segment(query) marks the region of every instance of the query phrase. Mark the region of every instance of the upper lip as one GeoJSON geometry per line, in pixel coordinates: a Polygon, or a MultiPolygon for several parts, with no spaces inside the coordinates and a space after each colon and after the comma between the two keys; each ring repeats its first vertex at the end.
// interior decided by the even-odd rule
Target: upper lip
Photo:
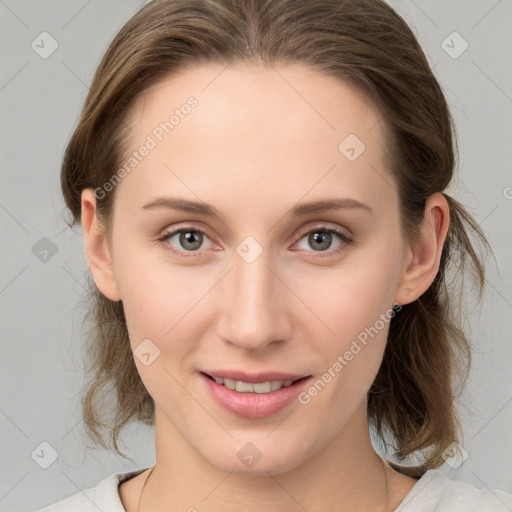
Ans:
{"type": "Polygon", "coordinates": [[[212,377],[231,379],[237,381],[242,381],[248,383],[258,383],[270,381],[287,381],[289,380],[294,381],[305,377],[309,377],[310,375],[286,373],[284,372],[270,372],[250,373],[234,370],[205,370],[202,372],[212,377]]]}

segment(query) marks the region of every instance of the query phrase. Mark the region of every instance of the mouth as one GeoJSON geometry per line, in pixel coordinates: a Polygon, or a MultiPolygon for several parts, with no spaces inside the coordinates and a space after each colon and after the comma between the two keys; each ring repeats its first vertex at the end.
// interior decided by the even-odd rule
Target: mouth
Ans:
{"type": "Polygon", "coordinates": [[[231,390],[243,393],[251,393],[266,394],[284,388],[289,387],[295,384],[311,377],[311,375],[306,376],[295,379],[281,380],[269,380],[258,382],[247,382],[243,380],[238,380],[227,378],[213,376],[201,371],[201,373],[211,380],[231,390]]]}
{"type": "Polygon", "coordinates": [[[292,405],[311,379],[313,375],[303,376],[295,374],[276,372],[269,372],[257,374],[249,374],[239,371],[209,371],[208,372],[200,371],[199,374],[211,399],[226,411],[236,416],[249,419],[261,419],[269,417],[292,405]]]}

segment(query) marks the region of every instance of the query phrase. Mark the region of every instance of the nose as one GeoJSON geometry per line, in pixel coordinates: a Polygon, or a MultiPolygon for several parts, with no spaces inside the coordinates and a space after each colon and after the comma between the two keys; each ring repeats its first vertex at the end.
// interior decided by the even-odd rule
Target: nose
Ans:
{"type": "Polygon", "coordinates": [[[275,269],[270,267],[270,262],[265,250],[255,261],[249,262],[234,253],[233,268],[222,282],[220,293],[221,297],[222,320],[219,324],[220,334],[224,341],[245,351],[250,352],[261,350],[278,341],[282,342],[291,336],[291,324],[287,310],[290,301],[289,292],[279,278],[275,269]]]}

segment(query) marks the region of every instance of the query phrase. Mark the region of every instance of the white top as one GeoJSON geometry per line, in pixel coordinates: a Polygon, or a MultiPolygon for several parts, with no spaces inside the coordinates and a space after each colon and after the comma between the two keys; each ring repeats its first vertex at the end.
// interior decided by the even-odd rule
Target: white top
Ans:
{"type": "MultiPolygon", "coordinates": [[[[427,470],[407,495],[395,512],[512,512],[512,494],[501,490],[485,488],[479,488],[468,483],[453,480],[436,469],[427,470]]],[[[101,481],[96,487],[90,488],[59,501],[38,511],[39,512],[99,512],[126,512],[119,497],[118,487],[123,481],[136,476],[149,468],[144,468],[128,472],[115,473],[101,481]]]]}

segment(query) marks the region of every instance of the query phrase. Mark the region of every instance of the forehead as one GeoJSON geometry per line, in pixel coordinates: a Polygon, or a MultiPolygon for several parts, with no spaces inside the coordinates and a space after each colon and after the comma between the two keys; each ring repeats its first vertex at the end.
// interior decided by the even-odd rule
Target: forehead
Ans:
{"type": "Polygon", "coordinates": [[[185,103],[193,95],[201,106],[197,111],[202,115],[193,117],[204,125],[207,120],[219,127],[238,121],[238,127],[249,128],[246,114],[250,114],[250,123],[256,130],[263,122],[267,128],[262,133],[270,134],[277,129],[286,128],[286,132],[297,133],[311,125],[310,137],[314,135],[313,130],[321,130],[321,135],[330,132],[338,137],[346,130],[355,129],[370,130],[381,120],[381,114],[362,90],[349,82],[327,75],[316,69],[303,64],[260,65],[252,64],[224,64],[204,62],[181,70],[162,79],[139,96],[132,108],[129,119],[147,131],[151,126],[144,126],[143,120],[168,119],[176,108],[185,103]],[[309,121],[307,126],[296,126],[296,120],[309,121]]]}
{"type": "Polygon", "coordinates": [[[176,192],[176,188],[192,199],[191,191],[198,197],[208,194],[212,187],[222,190],[234,190],[255,200],[253,206],[261,205],[261,196],[287,198],[293,203],[304,197],[309,200],[328,191],[338,195],[349,195],[364,202],[382,200],[382,186],[390,188],[391,179],[383,180],[386,150],[382,115],[363,93],[350,84],[303,65],[264,66],[205,63],[178,72],[163,79],[138,98],[131,111],[128,120],[131,129],[128,154],[151,140],[153,148],[126,180],[133,192],[146,197],[169,188],[176,192]],[[184,108],[192,97],[196,106],[184,108]]]}

